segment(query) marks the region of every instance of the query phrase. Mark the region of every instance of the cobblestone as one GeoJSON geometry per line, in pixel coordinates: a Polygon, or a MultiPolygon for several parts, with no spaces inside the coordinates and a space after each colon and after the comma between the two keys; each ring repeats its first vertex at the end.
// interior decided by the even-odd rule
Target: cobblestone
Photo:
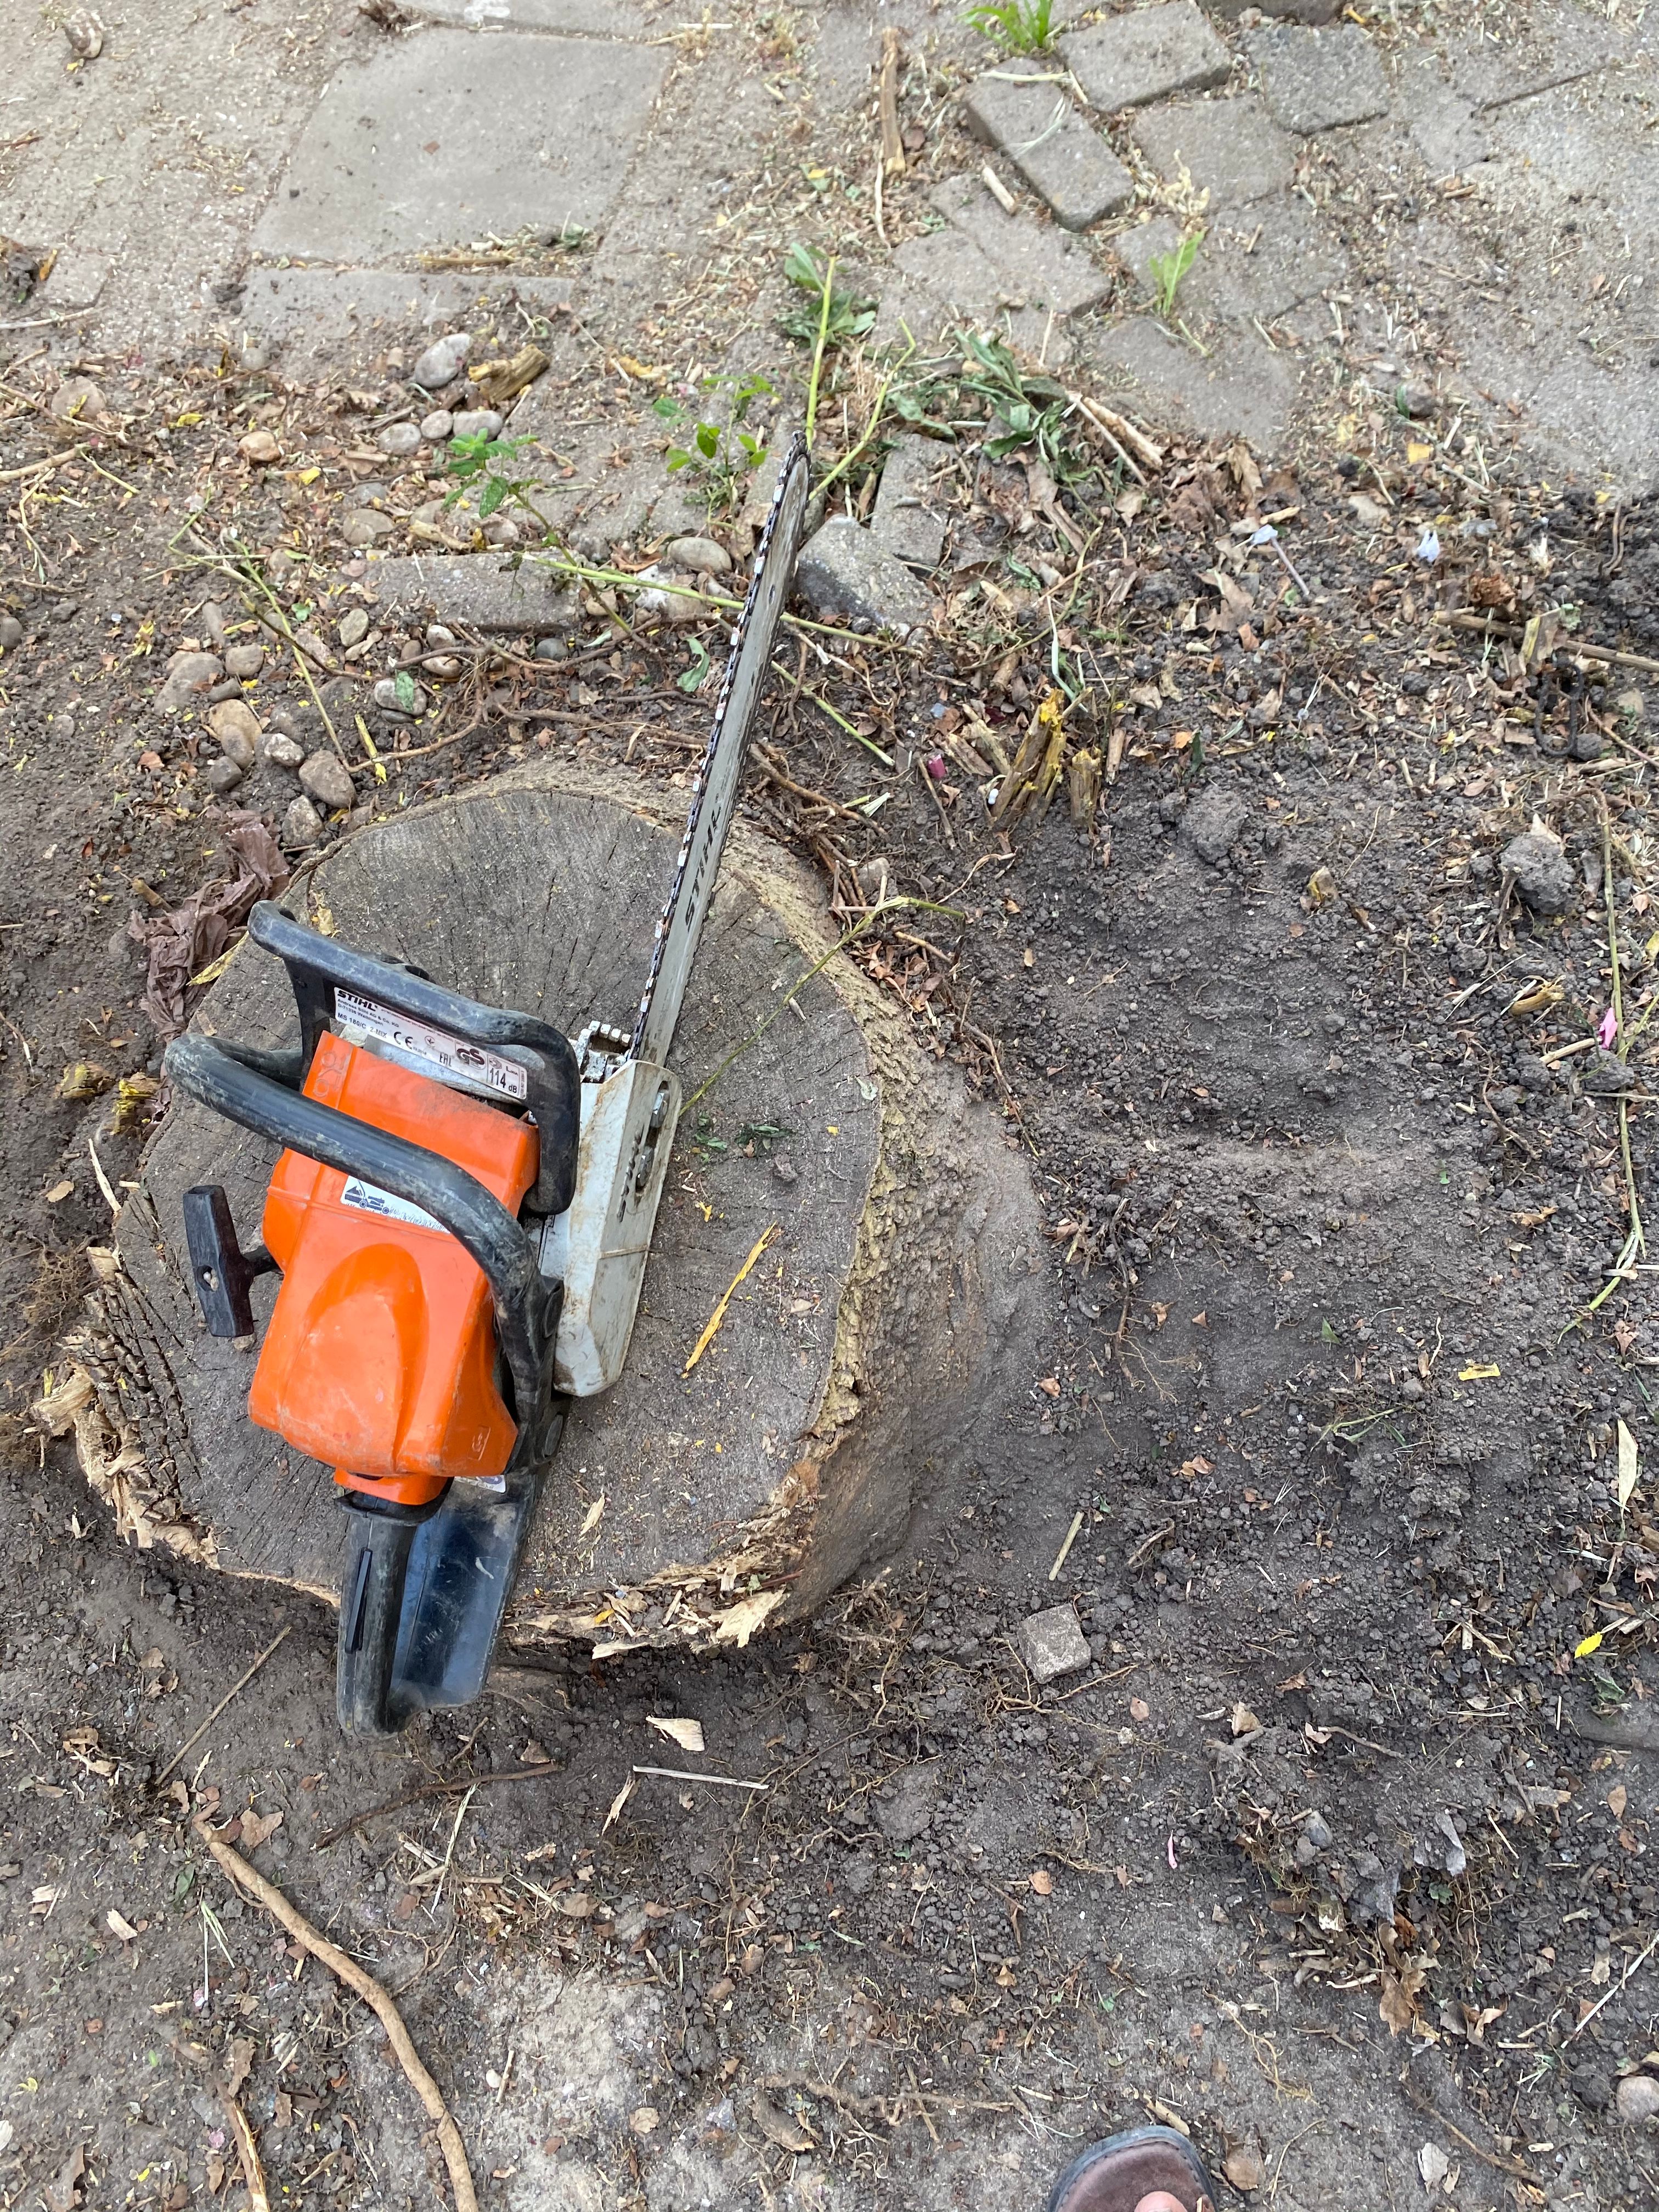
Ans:
{"type": "Polygon", "coordinates": [[[1294,139],[1273,120],[1259,94],[1154,108],[1136,117],[1131,133],[1146,158],[1164,180],[1174,180],[1183,163],[1195,188],[1207,192],[1210,216],[1289,188],[1293,178],[1297,149],[1294,139]]]}
{"type": "Polygon", "coordinates": [[[1034,72],[1028,82],[1015,82],[1008,71],[982,76],[970,89],[963,102],[965,118],[978,137],[1006,154],[1028,184],[1043,198],[1064,228],[1083,231],[1130,204],[1133,197],[1133,180],[1097,130],[1078,112],[1063,86],[1053,82],[1053,72],[1034,72]]]}
{"type": "Polygon", "coordinates": [[[1111,113],[1187,90],[1204,89],[1224,82],[1231,68],[1229,52],[1193,0],[1161,0],[1161,3],[1131,10],[1085,30],[1064,36],[1058,41],[1060,54],[1076,77],[1091,105],[1102,113],[1111,113]]]}
{"type": "Polygon", "coordinates": [[[1362,123],[1386,112],[1389,100],[1389,83],[1381,60],[1367,33],[1355,23],[1322,30],[1279,24],[1247,33],[1245,46],[1249,60],[1261,74],[1267,105],[1274,118],[1287,130],[1302,136],[1314,136],[1342,126],[1362,123]]]}

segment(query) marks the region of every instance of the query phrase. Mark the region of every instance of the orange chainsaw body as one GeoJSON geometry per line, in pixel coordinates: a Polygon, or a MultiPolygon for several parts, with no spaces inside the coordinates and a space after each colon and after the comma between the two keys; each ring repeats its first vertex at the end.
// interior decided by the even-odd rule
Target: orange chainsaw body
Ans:
{"type": "MultiPolygon", "coordinates": [[[[493,1304],[483,1273],[456,1238],[400,1201],[289,1150],[283,1152],[273,1174],[264,1212],[264,1241],[283,1275],[248,1400],[250,1418],[313,1457],[335,1462],[337,1484],[415,1507],[431,1502],[452,1477],[500,1475],[515,1443],[516,1427],[497,1388],[493,1304]]],[[[514,1215],[538,1171],[538,1133],[529,1124],[326,1033],[319,1038],[303,1088],[308,1097],[441,1155],[470,1174],[514,1215]]]]}

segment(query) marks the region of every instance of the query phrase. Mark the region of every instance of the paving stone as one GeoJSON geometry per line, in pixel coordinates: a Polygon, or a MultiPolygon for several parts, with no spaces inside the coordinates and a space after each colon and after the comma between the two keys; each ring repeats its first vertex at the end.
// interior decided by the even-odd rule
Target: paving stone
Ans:
{"type": "Polygon", "coordinates": [[[1238,214],[1231,222],[1211,226],[1180,291],[1180,298],[1194,313],[1222,320],[1278,318],[1344,280],[1348,265],[1342,247],[1316,213],[1299,197],[1259,204],[1238,214]]]}
{"type": "Polygon", "coordinates": [[[1480,113],[1459,73],[1448,78],[1441,56],[1434,49],[1407,46],[1401,54],[1393,109],[1431,175],[1437,179],[1462,173],[1491,158],[1497,146],[1492,124],[1480,113]]]}
{"type": "Polygon", "coordinates": [[[580,623],[580,607],[574,587],[529,560],[514,568],[488,554],[391,556],[371,564],[362,586],[381,620],[432,609],[439,623],[465,625],[488,634],[550,634],[570,631],[580,623]]]}
{"type": "Polygon", "coordinates": [[[260,251],[269,255],[363,263],[480,234],[599,228],[616,198],[669,64],[666,48],[584,40],[441,29],[380,46],[369,61],[347,63],[325,88],[254,237],[260,251]]]}
{"type": "Polygon", "coordinates": [[[907,433],[894,439],[884,462],[869,526],[885,550],[907,565],[931,573],[942,557],[948,519],[936,486],[941,471],[950,471],[951,450],[934,440],[907,433]]]}
{"type": "Polygon", "coordinates": [[[922,627],[931,622],[933,602],[906,567],[886,552],[872,533],[845,515],[828,521],[802,548],[796,568],[795,589],[799,597],[828,615],[885,626],[922,627]]]}
{"type": "Polygon", "coordinates": [[[1149,163],[1165,180],[1173,180],[1184,165],[1196,190],[1207,191],[1210,216],[1290,187],[1293,178],[1297,149],[1293,137],[1273,122],[1258,94],[1151,109],[1136,117],[1131,134],[1149,163]]]}
{"type": "Polygon", "coordinates": [[[1152,428],[1185,429],[1204,438],[1242,434],[1261,455],[1274,453],[1287,439],[1298,382],[1294,360],[1285,352],[1275,352],[1249,329],[1229,331],[1206,357],[1202,357],[1149,316],[1132,319],[1101,333],[1090,348],[1091,361],[1111,401],[1152,428]]]}
{"type": "Polygon", "coordinates": [[[969,127],[981,140],[1005,153],[1024,179],[1048,203],[1058,222],[1069,230],[1080,231],[1127,206],[1133,198],[1133,180],[1097,130],[1079,112],[1064,88],[1033,65],[1030,82],[1015,82],[1012,68],[981,77],[964,96],[963,112],[969,127]]]}
{"type": "Polygon", "coordinates": [[[1154,260],[1174,252],[1179,246],[1182,234],[1180,225],[1170,215],[1161,214],[1115,236],[1112,241],[1113,252],[1149,301],[1158,297],[1158,283],[1150,265],[1154,260]]]}
{"type": "Polygon", "coordinates": [[[1017,1638],[1020,1656],[1036,1683],[1040,1686],[1088,1666],[1091,1656],[1073,1606],[1062,1603],[1030,1616],[1021,1623],[1017,1638]]]}
{"type": "Polygon", "coordinates": [[[403,12],[422,19],[474,27],[596,34],[602,37],[625,38],[649,35],[651,25],[642,11],[622,0],[399,0],[403,12]]]}
{"type": "Polygon", "coordinates": [[[871,343],[877,349],[907,337],[925,344],[965,323],[994,330],[1019,350],[1054,368],[1068,360],[1071,349],[1055,314],[1047,307],[1031,304],[1030,295],[1017,276],[1004,273],[965,232],[952,227],[907,241],[894,256],[896,275],[883,291],[871,343]]]}
{"type": "Polygon", "coordinates": [[[1058,49],[1093,107],[1104,114],[1140,105],[1185,90],[1203,89],[1223,82],[1229,73],[1231,58],[1194,0],[1163,0],[1161,4],[1133,9],[1087,29],[1060,37],[1058,49]]]}
{"type": "Polygon", "coordinates": [[[1100,304],[1110,289],[1107,277],[1084,245],[1060,228],[1024,213],[1009,214],[1001,208],[978,177],[961,175],[945,180],[929,195],[932,205],[982,253],[999,274],[1007,295],[1019,297],[1033,307],[1065,318],[1100,304]]]}
{"type": "Polygon", "coordinates": [[[1316,27],[1333,21],[1338,14],[1338,0],[1205,0],[1209,12],[1224,21],[1236,22],[1250,7],[1267,17],[1316,27]]]}
{"type": "Polygon", "coordinates": [[[95,304],[114,266],[111,257],[67,245],[58,251],[46,278],[32,296],[34,304],[56,311],[82,309],[95,304]]]}
{"type": "Polygon", "coordinates": [[[1278,24],[1249,33],[1245,39],[1246,53],[1261,75],[1268,107],[1279,124],[1300,136],[1312,136],[1338,127],[1364,122],[1387,111],[1390,91],[1381,59],[1368,34],[1357,24],[1344,24],[1324,31],[1278,24]]]}
{"type": "Polygon", "coordinates": [[[326,359],[338,351],[379,352],[395,341],[413,340],[418,347],[458,324],[482,327],[516,299],[535,316],[550,316],[569,303],[574,287],[563,278],[520,277],[507,283],[499,275],[417,275],[384,270],[293,268],[251,271],[242,307],[245,326],[291,358],[326,359]]]}

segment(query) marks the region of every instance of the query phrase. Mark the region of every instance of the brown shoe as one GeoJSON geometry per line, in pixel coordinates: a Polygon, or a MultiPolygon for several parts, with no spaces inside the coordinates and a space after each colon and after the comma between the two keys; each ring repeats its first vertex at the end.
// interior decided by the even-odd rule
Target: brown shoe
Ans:
{"type": "Polygon", "coordinates": [[[1059,2176],[1048,2199],[1048,2212],[1132,2212],[1143,2198],[1157,2191],[1166,2192],[1190,2212],[1215,2212],[1216,2189],[1197,2151],[1187,2138],[1170,2128],[1148,2126],[1118,2134],[1086,2149],[1059,2176]]]}

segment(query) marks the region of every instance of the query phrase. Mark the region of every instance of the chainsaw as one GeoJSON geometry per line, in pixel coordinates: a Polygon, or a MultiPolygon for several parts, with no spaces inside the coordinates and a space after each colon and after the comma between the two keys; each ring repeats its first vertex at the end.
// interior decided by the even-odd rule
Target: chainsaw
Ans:
{"type": "Polygon", "coordinates": [[[787,447],[733,641],[632,1028],[592,1020],[573,1040],[541,1018],[475,1002],[410,965],[353,951],[264,902],[250,915],[249,938],[283,962],[298,1012],[298,1048],[266,1051],[219,1036],[185,1035],[167,1048],[166,1074],[201,1104],[282,1147],[266,1194],[260,1242],[241,1245],[222,1185],[201,1185],[184,1194],[184,1227],[193,1286],[209,1333],[234,1340],[257,1336],[251,1286],[266,1272],[281,1275],[248,1396],[249,1418],[333,1468],[348,1516],[337,1638],[337,1712],[347,1735],[394,1735],[417,1711],[464,1705],[481,1693],[517,1570],[571,1402],[611,1389],[625,1363],[682,1096],[667,1058],[736,803],[752,723],[792,580],[811,480],[804,439],[787,447]]]}

